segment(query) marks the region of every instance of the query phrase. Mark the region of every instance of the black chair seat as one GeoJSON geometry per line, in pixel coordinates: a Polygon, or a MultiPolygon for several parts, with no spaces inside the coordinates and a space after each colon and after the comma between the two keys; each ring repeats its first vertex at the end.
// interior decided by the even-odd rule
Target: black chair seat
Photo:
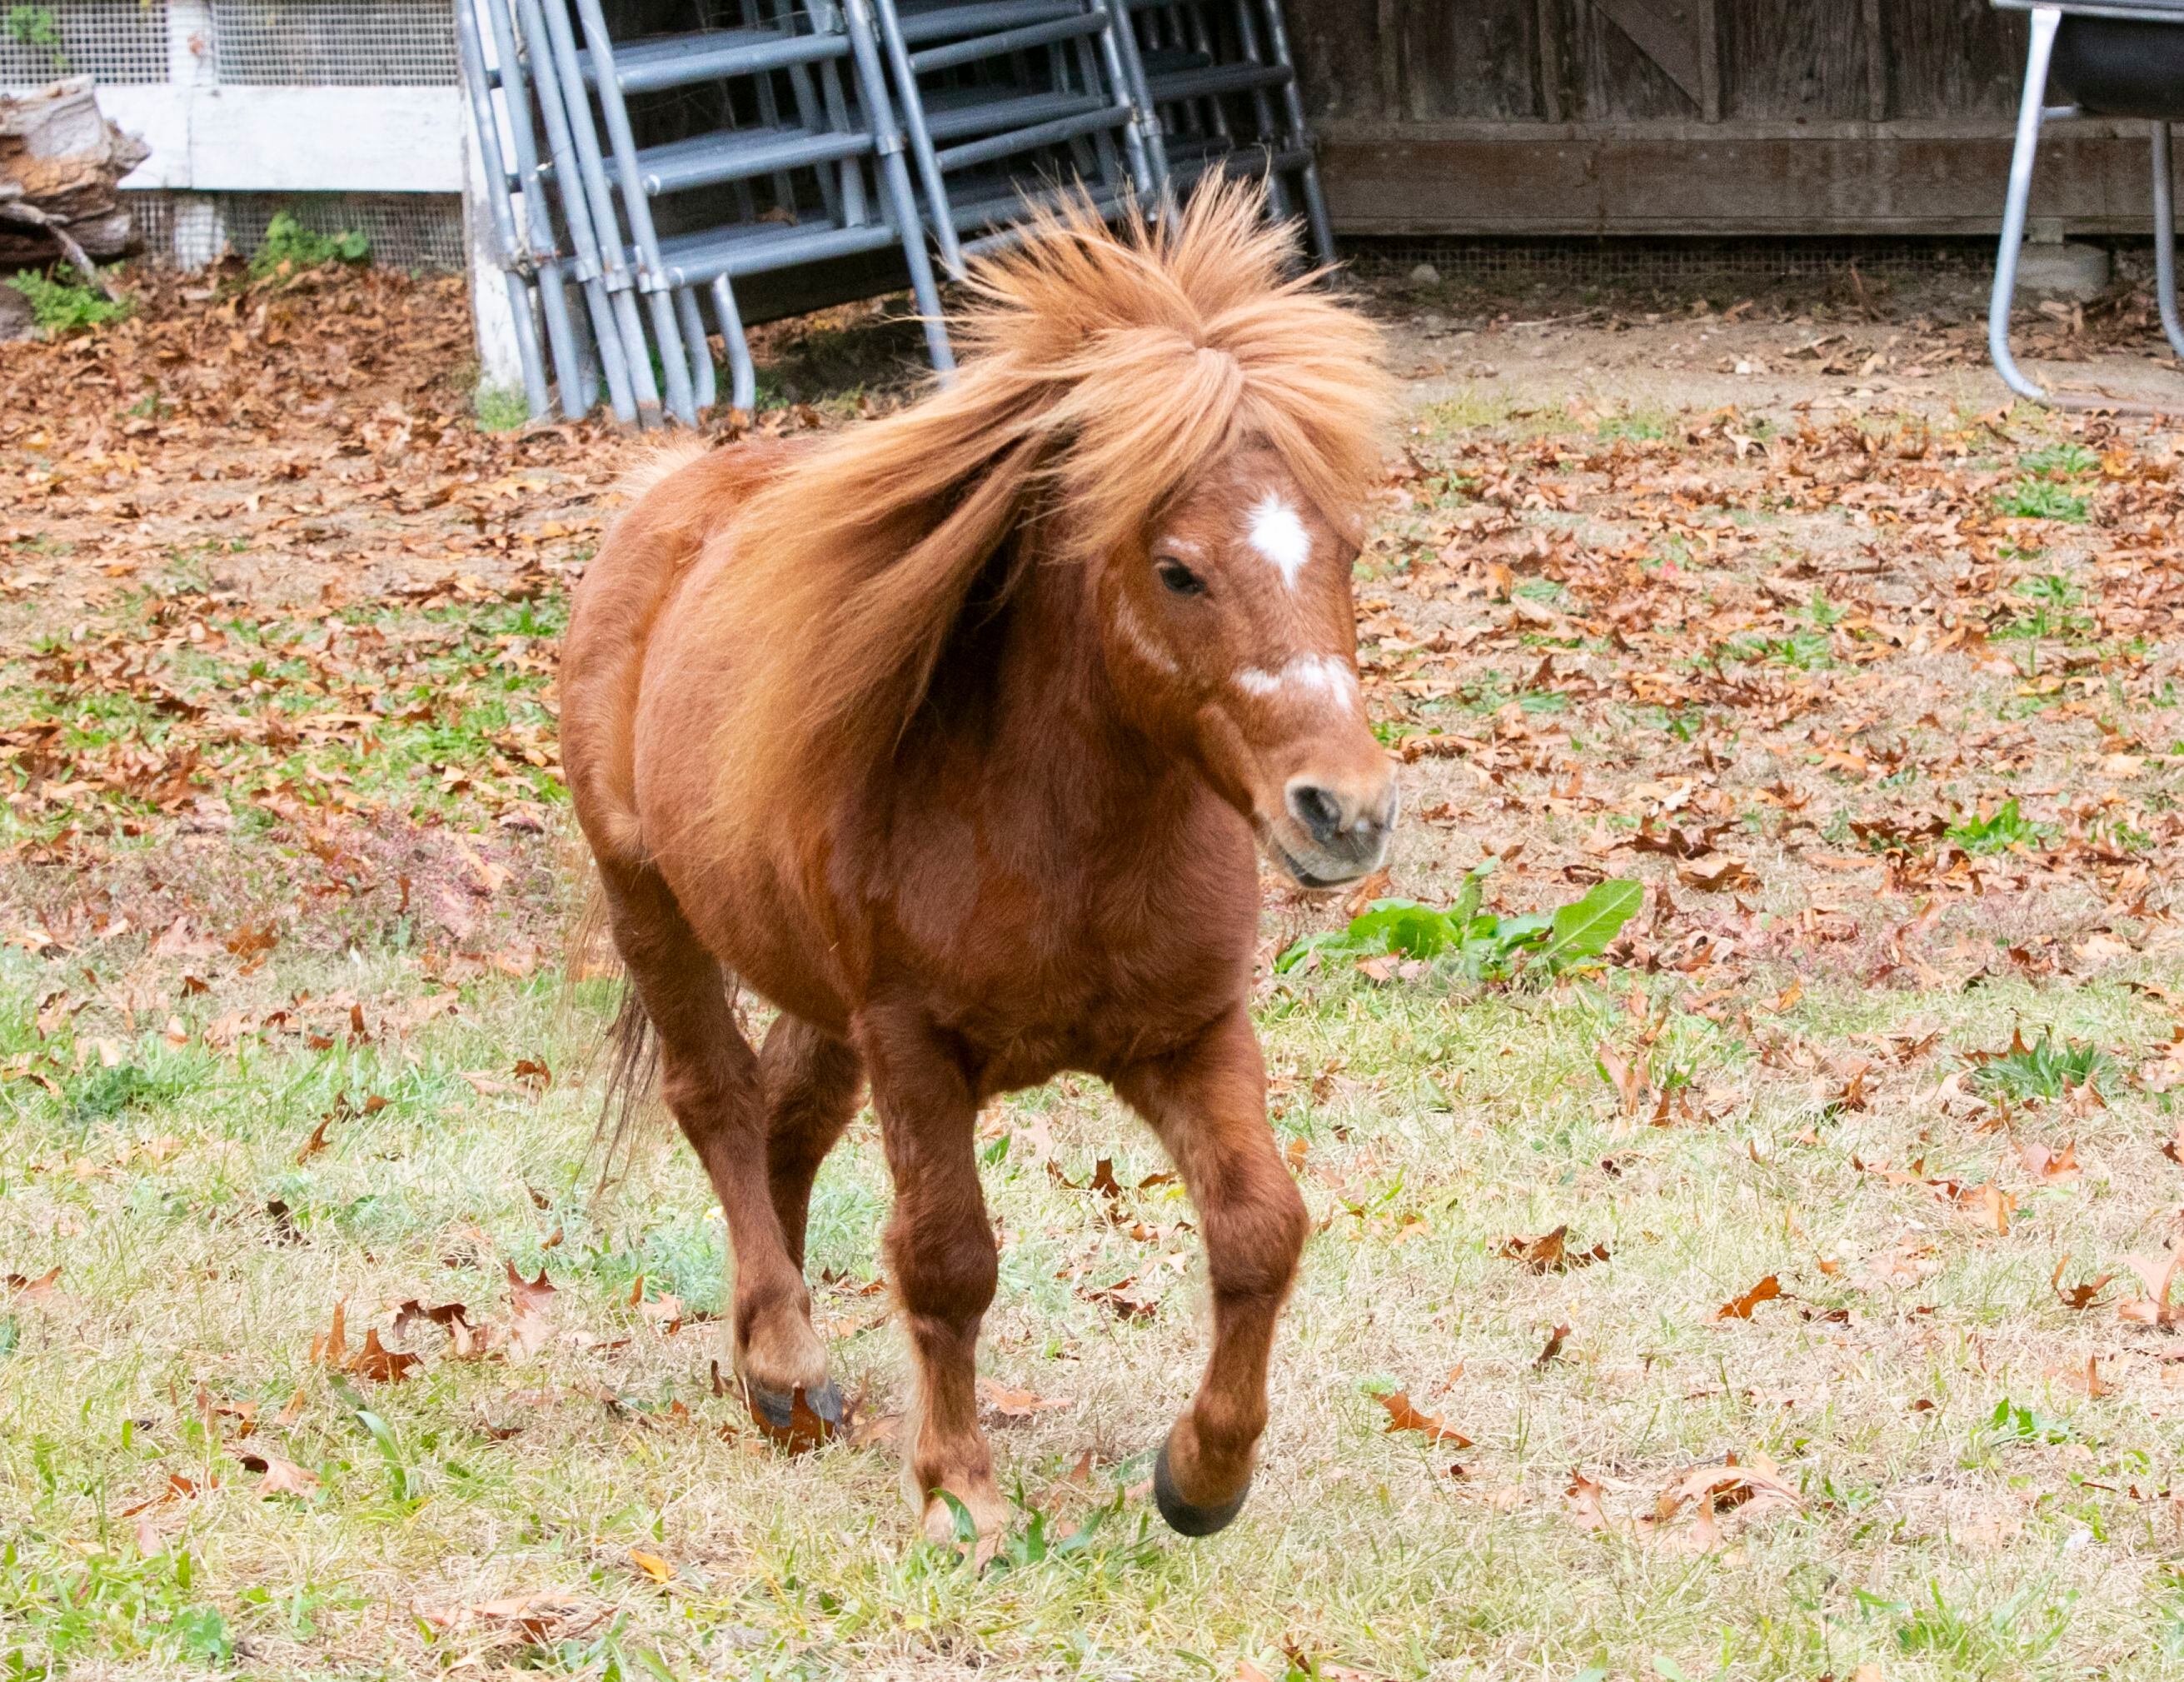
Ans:
{"type": "Polygon", "coordinates": [[[2087,114],[2184,121],[2184,25],[2066,14],[2059,25],[2049,75],[2049,93],[2065,97],[2087,114]]]}

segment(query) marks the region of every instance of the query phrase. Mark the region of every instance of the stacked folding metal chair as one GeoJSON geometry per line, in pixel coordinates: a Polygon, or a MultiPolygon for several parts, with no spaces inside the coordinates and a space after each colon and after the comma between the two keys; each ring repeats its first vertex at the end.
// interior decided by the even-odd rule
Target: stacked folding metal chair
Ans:
{"type": "Polygon", "coordinates": [[[1302,212],[1315,253],[1323,263],[1334,260],[1334,241],[1279,0],[1115,0],[1132,14],[1140,97],[1156,116],[1162,153],[1157,164],[1169,190],[1179,197],[1210,172],[1266,175],[1273,213],[1284,220],[1302,212]]]}
{"type": "Polygon", "coordinates": [[[961,275],[966,254],[1004,239],[1028,203],[1068,187],[1080,187],[1111,217],[1134,199],[1150,203],[1158,192],[1142,120],[1139,92],[1112,0],[876,0],[878,18],[923,193],[923,210],[948,270],[961,275]]]}
{"type": "Polygon", "coordinates": [[[757,394],[745,324],[906,288],[915,298],[934,367],[951,366],[931,257],[960,275],[967,256],[1006,239],[1028,202],[1081,188],[1110,216],[1131,203],[1162,203],[1216,169],[1268,175],[1278,214],[1301,202],[1322,255],[1332,249],[1276,0],[699,0],[705,26],[683,33],[618,39],[599,0],[456,0],[465,77],[481,148],[494,253],[506,279],[530,411],[582,416],[604,398],[618,419],[692,422],[719,397],[708,334],[719,332],[734,407],[752,408],[757,394]]]}

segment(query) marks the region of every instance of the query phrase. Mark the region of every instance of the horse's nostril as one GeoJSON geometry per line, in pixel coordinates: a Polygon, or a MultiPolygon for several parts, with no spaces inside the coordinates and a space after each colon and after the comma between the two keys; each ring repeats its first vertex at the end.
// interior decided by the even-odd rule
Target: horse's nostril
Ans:
{"type": "Polygon", "coordinates": [[[1318,844],[1326,844],[1334,839],[1341,827],[1342,810],[1339,801],[1328,790],[1312,784],[1293,784],[1287,794],[1291,812],[1318,844]]]}

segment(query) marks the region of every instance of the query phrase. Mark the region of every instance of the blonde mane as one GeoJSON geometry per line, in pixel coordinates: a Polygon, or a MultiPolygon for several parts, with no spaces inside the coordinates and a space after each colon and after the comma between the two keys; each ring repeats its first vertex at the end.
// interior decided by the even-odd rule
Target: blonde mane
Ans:
{"type": "Polygon", "coordinates": [[[953,381],[911,407],[794,458],[748,500],[720,537],[733,554],[699,604],[700,632],[737,649],[738,692],[715,744],[722,813],[737,830],[784,799],[838,792],[889,751],[923,699],[975,582],[1012,530],[1036,517],[1052,537],[1045,558],[1084,562],[1135,537],[1196,473],[1240,443],[1269,444],[1329,520],[1351,523],[1378,476],[1391,393],[1376,326],[1303,278],[1284,278],[1294,235],[1264,222],[1262,187],[1235,181],[1203,187],[1183,210],[1153,226],[1134,214],[1118,233],[1082,201],[1033,214],[1022,244],[975,267],[969,309],[950,324],[963,358],[953,381]]]}

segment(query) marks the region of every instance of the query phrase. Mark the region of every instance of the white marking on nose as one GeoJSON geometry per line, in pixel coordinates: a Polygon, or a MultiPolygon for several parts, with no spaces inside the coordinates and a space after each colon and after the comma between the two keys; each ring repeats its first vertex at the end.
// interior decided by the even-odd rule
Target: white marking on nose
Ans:
{"type": "Polygon", "coordinates": [[[1269,494],[1253,508],[1249,517],[1247,540],[1267,560],[1279,571],[1287,587],[1295,591],[1302,569],[1311,556],[1312,539],[1298,514],[1278,495],[1269,494]]]}
{"type": "Polygon", "coordinates": [[[1259,668],[1244,668],[1234,674],[1234,682],[1247,693],[1264,699],[1287,691],[1319,696],[1347,708],[1357,705],[1359,699],[1358,682],[1347,662],[1332,654],[1305,654],[1292,657],[1279,671],[1271,672],[1259,668]]]}

